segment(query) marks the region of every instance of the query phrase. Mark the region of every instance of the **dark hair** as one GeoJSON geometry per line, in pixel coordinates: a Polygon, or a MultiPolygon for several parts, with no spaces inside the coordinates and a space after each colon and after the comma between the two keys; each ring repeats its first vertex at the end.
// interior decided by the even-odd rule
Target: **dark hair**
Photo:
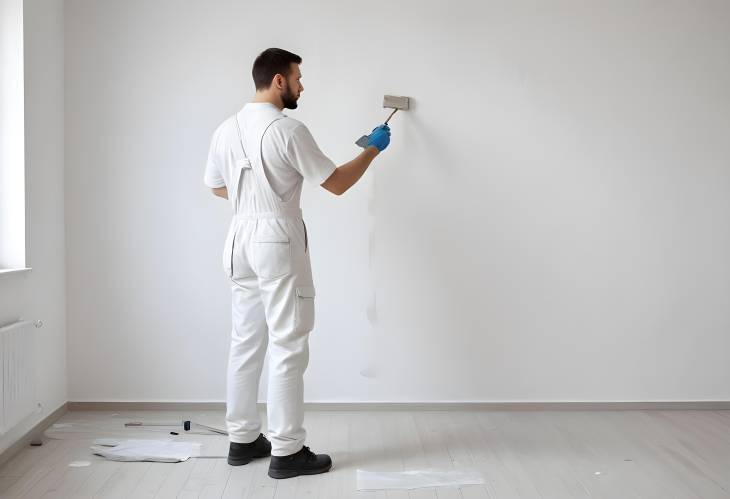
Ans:
{"type": "Polygon", "coordinates": [[[253,65],[252,74],[255,85],[257,90],[268,89],[271,85],[272,79],[276,74],[280,74],[286,77],[289,75],[291,68],[291,63],[301,64],[302,60],[300,56],[279,48],[268,48],[257,57],[253,65]]]}

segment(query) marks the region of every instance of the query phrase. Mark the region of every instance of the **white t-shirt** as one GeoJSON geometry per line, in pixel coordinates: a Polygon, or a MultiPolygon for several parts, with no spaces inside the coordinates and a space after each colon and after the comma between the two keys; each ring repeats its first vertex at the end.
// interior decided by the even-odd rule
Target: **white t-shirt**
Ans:
{"type": "MultiPolygon", "coordinates": [[[[305,125],[299,121],[287,116],[274,122],[264,135],[262,142],[262,156],[265,173],[274,192],[284,201],[290,200],[304,180],[320,186],[334,172],[336,165],[320,150],[311,134],[305,125]]],[[[235,121],[229,118],[213,133],[204,179],[205,184],[212,188],[227,187],[229,167],[233,157],[231,150],[240,151],[239,136],[235,121]]],[[[246,120],[269,119],[273,115],[272,110],[279,111],[272,103],[247,103],[238,115],[242,122],[246,120]]]]}

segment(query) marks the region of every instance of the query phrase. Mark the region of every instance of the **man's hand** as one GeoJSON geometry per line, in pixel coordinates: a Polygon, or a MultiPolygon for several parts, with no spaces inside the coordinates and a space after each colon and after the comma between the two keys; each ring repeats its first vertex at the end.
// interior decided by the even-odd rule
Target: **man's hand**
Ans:
{"type": "Polygon", "coordinates": [[[228,200],[228,196],[227,187],[222,187],[220,188],[211,188],[212,191],[215,196],[221,197],[228,200]]]}
{"type": "Polygon", "coordinates": [[[390,140],[390,129],[386,123],[375,128],[372,133],[368,137],[367,147],[371,146],[377,148],[379,152],[381,152],[386,149],[389,144],[390,140]]]}

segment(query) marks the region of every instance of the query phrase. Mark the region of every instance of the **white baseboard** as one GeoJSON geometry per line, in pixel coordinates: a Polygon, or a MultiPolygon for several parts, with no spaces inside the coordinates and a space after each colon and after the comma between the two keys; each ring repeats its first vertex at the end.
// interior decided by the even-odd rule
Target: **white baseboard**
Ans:
{"type": "MultiPolygon", "coordinates": [[[[317,402],[305,403],[305,410],[316,411],[448,411],[463,410],[498,411],[615,411],[638,410],[730,410],[730,401],[642,401],[617,402],[613,401],[597,402],[567,402],[387,402],[347,402],[343,403],[317,402]]],[[[167,402],[101,401],[68,401],[68,411],[128,411],[149,410],[192,411],[225,410],[225,402],[167,402]]],[[[260,408],[265,408],[265,403],[259,403],[260,408]]]]}

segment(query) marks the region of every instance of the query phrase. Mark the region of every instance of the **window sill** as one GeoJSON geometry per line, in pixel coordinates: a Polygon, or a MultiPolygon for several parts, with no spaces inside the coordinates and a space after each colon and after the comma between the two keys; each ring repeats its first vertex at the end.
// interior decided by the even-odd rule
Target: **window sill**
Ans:
{"type": "Polygon", "coordinates": [[[0,277],[11,274],[28,272],[32,270],[31,268],[12,268],[10,269],[0,269],[0,277]]]}

